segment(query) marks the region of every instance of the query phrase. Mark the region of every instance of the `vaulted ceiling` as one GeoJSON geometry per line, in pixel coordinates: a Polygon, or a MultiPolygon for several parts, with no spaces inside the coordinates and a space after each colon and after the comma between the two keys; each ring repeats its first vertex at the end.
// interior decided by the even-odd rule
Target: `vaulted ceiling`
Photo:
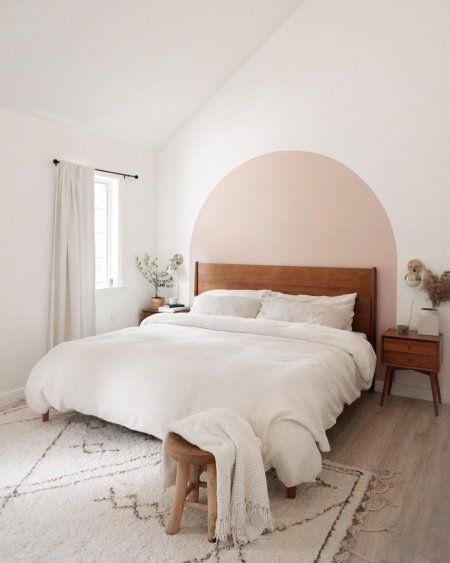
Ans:
{"type": "Polygon", "coordinates": [[[83,127],[150,148],[160,148],[193,116],[300,4],[301,0],[1,0],[0,5],[0,106],[62,123],[83,127]]]}

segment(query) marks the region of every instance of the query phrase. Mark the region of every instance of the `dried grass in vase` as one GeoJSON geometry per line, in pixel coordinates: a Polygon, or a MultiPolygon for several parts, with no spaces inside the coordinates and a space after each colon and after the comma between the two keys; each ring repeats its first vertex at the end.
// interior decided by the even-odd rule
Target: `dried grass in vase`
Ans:
{"type": "Polygon", "coordinates": [[[445,272],[440,276],[436,275],[427,268],[423,276],[422,287],[421,289],[427,293],[432,304],[432,308],[435,310],[443,303],[450,300],[450,272],[445,272]]]}

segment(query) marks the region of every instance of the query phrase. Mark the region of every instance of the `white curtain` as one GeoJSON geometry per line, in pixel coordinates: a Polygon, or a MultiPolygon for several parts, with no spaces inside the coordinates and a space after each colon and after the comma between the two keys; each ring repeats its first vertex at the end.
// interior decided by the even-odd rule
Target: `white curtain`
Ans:
{"type": "Polygon", "coordinates": [[[53,252],[48,341],[49,349],[64,341],[95,334],[95,243],[94,220],[94,169],[69,162],[61,162],[56,169],[56,181],[53,252]]]}

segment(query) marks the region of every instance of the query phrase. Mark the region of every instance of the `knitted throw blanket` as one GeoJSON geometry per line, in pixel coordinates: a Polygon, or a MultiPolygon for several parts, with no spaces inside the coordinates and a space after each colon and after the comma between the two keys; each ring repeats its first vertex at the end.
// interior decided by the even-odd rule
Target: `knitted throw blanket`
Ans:
{"type": "MultiPolygon", "coordinates": [[[[171,431],[181,435],[184,439],[213,454],[216,460],[217,482],[217,519],[215,533],[216,540],[224,542],[231,536],[234,544],[242,544],[254,541],[266,530],[273,531],[273,520],[269,502],[266,479],[261,452],[262,443],[255,435],[249,423],[234,411],[222,408],[213,408],[174,422],[168,426],[166,436],[171,431]]],[[[163,485],[167,487],[175,484],[176,462],[165,455],[165,439],[162,451],[162,471],[163,485]]]]}

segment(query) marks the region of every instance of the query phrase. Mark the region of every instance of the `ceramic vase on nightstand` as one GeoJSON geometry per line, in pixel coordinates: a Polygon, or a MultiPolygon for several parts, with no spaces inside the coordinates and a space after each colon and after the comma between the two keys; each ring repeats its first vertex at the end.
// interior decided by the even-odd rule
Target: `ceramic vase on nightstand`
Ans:
{"type": "Polygon", "coordinates": [[[437,310],[428,308],[422,308],[419,315],[418,324],[418,334],[424,335],[439,336],[439,313],[437,310]]]}

